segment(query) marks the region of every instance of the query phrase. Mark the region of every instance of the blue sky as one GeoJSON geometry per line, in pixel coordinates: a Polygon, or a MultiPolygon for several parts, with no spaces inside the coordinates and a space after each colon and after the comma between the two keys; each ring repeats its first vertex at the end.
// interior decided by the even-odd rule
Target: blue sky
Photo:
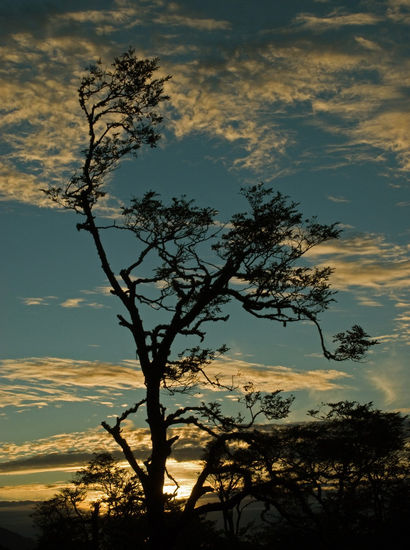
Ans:
{"type": "MultiPolygon", "coordinates": [[[[301,211],[326,223],[339,222],[344,231],[341,239],[313,250],[309,260],[334,267],[333,288],[339,292],[331,310],[321,317],[327,336],[358,323],[380,341],[364,364],[332,364],[320,357],[318,339],[312,327],[303,325],[285,328],[247,318],[239,309],[231,308],[231,322],[209,329],[209,346],[226,343],[231,351],[213,368],[229,377],[239,371],[263,391],[281,388],[297,397],[289,420],[305,419],[305,410],[321,402],[341,399],[372,400],[380,408],[410,412],[407,393],[410,377],[407,358],[410,344],[409,177],[410,170],[409,49],[410,0],[333,2],[329,0],[280,2],[239,0],[167,2],[138,0],[47,2],[4,2],[0,10],[2,68],[1,76],[0,244],[2,253],[0,380],[0,501],[33,500],[48,497],[92,451],[115,448],[98,424],[141,397],[142,385],[129,335],[115,323],[120,307],[109,294],[90,241],[75,229],[78,218],[49,204],[41,188],[67,180],[79,163],[79,152],[87,136],[75,93],[83,68],[99,58],[108,62],[132,45],[140,57],[160,57],[161,75],[173,75],[166,87],[171,99],[164,107],[163,138],[155,151],[142,151],[138,159],[125,162],[109,183],[109,197],[99,213],[112,219],[120,203],[151,188],[167,198],[184,193],[202,205],[216,207],[222,220],[245,207],[239,193],[240,187],[263,180],[300,203],[301,211]]],[[[193,468],[191,448],[201,443],[189,435],[173,466],[188,479],[193,468]]],[[[133,254],[132,243],[108,239],[116,263],[133,254]]],[[[229,410],[236,405],[227,395],[199,387],[192,399],[222,399],[229,410]]],[[[145,427],[142,416],[129,425],[136,448],[144,445],[145,427]]]]}

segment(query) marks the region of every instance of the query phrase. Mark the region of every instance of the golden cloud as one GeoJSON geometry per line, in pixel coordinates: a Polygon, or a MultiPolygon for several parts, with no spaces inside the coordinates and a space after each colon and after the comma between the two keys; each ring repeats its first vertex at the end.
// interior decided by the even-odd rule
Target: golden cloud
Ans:
{"type": "Polygon", "coordinates": [[[50,305],[50,300],[53,300],[58,298],[55,296],[46,296],[44,297],[27,297],[21,298],[22,301],[25,305],[30,306],[39,306],[37,305],[45,306],[50,305]]]}
{"type": "Polygon", "coordinates": [[[129,389],[145,387],[139,370],[123,364],[117,364],[95,361],[85,361],[51,357],[42,358],[14,359],[6,359],[1,361],[1,376],[7,380],[18,380],[28,382],[50,382],[60,387],[69,387],[73,386],[86,388],[91,387],[108,387],[112,389],[129,389]]]}
{"type": "Polygon", "coordinates": [[[310,258],[318,258],[322,256],[326,256],[325,264],[331,266],[335,270],[331,278],[332,285],[337,289],[346,290],[353,287],[369,288],[388,292],[392,289],[400,289],[407,290],[410,286],[410,261],[407,248],[387,242],[383,236],[368,234],[345,239],[330,241],[314,248],[306,256],[310,258]]]}
{"type": "Polygon", "coordinates": [[[40,483],[30,483],[14,485],[0,485],[0,499],[3,501],[31,501],[40,502],[53,497],[55,493],[67,486],[67,483],[61,482],[52,484],[40,483]]]}
{"type": "Polygon", "coordinates": [[[334,270],[330,280],[333,287],[339,290],[355,290],[357,294],[357,300],[360,305],[370,307],[379,307],[383,305],[380,299],[384,295],[395,302],[395,307],[407,308],[393,320],[394,325],[391,334],[383,335],[376,337],[382,342],[399,342],[405,345],[410,345],[410,310],[407,298],[410,287],[410,262],[409,253],[410,247],[397,245],[389,242],[381,235],[367,234],[345,239],[329,241],[311,250],[306,256],[313,259],[321,265],[331,266],[334,270]]]}
{"type": "MultiPolygon", "coordinates": [[[[109,389],[109,398],[114,390],[119,392],[116,397],[120,398],[123,391],[145,388],[143,376],[137,362],[133,360],[125,360],[120,364],[95,361],[84,361],[50,357],[21,359],[5,359],[0,362],[0,376],[6,382],[0,391],[0,407],[12,406],[17,407],[43,407],[51,403],[66,402],[83,402],[90,401],[113,406],[112,400],[107,401],[105,394],[109,389]],[[86,395],[78,390],[88,388],[93,390],[86,395]]],[[[269,392],[281,389],[285,391],[304,390],[326,391],[343,387],[339,381],[350,376],[344,372],[333,370],[316,370],[302,371],[283,366],[275,366],[252,363],[237,359],[227,358],[213,362],[206,370],[208,377],[212,379],[218,378],[222,384],[229,386],[233,384],[240,393],[247,382],[252,382],[255,390],[269,392]]],[[[204,378],[198,382],[199,386],[208,386],[204,378]]]]}
{"type": "MultiPolygon", "coordinates": [[[[56,467],[56,460],[60,456],[86,452],[88,453],[99,452],[106,450],[116,449],[116,443],[102,427],[90,429],[84,432],[63,433],[54,435],[47,438],[42,438],[17,444],[13,443],[0,443],[0,458],[3,462],[8,461],[14,461],[37,457],[36,461],[26,463],[26,467],[35,468],[39,468],[39,461],[43,463],[41,467],[45,470],[56,467]],[[48,460],[38,458],[45,455],[49,456],[48,460]]],[[[67,468],[70,464],[69,460],[63,462],[63,468],[67,468]]],[[[78,460],[75,456],[71,460],[78,460]]],[[[10,467],[6,469],[10,472],[10,467]]],[[[17,467],[14,471],[18,471],[17,467]]]]}
{"type": "Polygon", "coordinates": [[[62,306],[60,307],[69,308],[77,308],[82,306],[84,301],[86,301],[82,298],[72,298],[66,300],[60,304],[62,306]]]}
{"type": "Polygon", "coordinates": [[[334,370],[312,370],[304,371],[282,366],[263,365],[259,363],[253,363],[237,359],[233,359],[227,358],[213,362],[207,370],[207,374],[212,377],[217,377],[224,384],[233,384],[239,387],[251,382],[256,391],[273,392],[279,389],[285,391],[296,391],[300,390],[317,391],[326,391],[336,389],[343,387],[339,381],[351,377],[346,372],[334,370]]]}
{"type": "Polygon", "coordinates": [[[397,23],[404,25],[410,25],[410,4],[409,0],[388,0],[388,5],[387,14],[388,18],[397,23]]]}
{"type": "Polygon", "coordinates": [[[50,206],[50,201],[41,190],[41,179],[33,174],[28,174],[21,171],[12,166],[8,163],[0,163],[0,201],[7,201],[11,200],[43,207],[50,206]]]}
{"type": "Polygon", "coordinates": [[[364,144],[376,148],[392,152],[396,154],[401,166],[401,170],[406,172],[410,170],[410,138],[408,129],[410,128],[410,108],[407,112],[403,110],[397,111],[384,112],[376,115],[369,119],[359,123],[350,133],[352,144],[364,144]]]}
{"type": "MultiPolygon", "coordinates": [[[[293,38],[277,36],[273,39],[265,36],[262,44],[250,43],[245,55],[240,49],[214,51],[212,63],[198,56],[196,43],[187,46],[184,36],[176,31],[171,47],[169,35],[159,38],[158,50],[165,53],[164,72],[175,75],[168,88],[171,95],[170,125],[177,138],[200,132],[224,140],[234,146],[226,160],[232,167],[245,168],[261,173],[266,180],[294,168],[311,157],[307,152],[290,167],[283,167],[283,156],[298,139],[297,133],[286,124],[298,108],[297,116],[318,123],[324,131],[345,136],[346,142],[337,149],[339,156],[361,162],[368,149],[379,151],[378,155],[367,153],[366,161],[384,162],[383,151],[394,153],[402,171],[410,170],[408,129],[409,111],[402,87],[408,78],[408,60],[397,63],[397,52],[379,41],[354,35],[349,48],[321,43],[316,34],[300,36],[296,25],[289,30],[294,33],[293,38]],[[181,49],[187,54],[194,52],[195,57],[181,65],[170,57],[181,49]],[[369,81],[369,71],[378,76],[369,81]]],[[[186,26],[200,30],[227,30],[230,22],[194,16],[175,3],[153,2],[149,3],[115,2],[113,9],[69,11],[55,15],[55,31],[45,40],[28,32],[15,33],[1,52],[6,63],[0,97],[6,111],[0,123],[8,143],[9,183],[1,183],[0,192],[4,198],[44,205],[47,200],[39,190],[46,181],[59,181],[70,173],[87,134],[77,103],[75,90],[82,67],[97,58],[110,59],[116,44],[102,41],[98,35],[103,25],[130,29],[136,24],[186,26]],[[29,121],[31,131],[19,131],[29,121]],[[78,23],[74,31],[70,31],[69,22],[78,23]]],[[[379,24],[384,17],[370,13],[344,13],[334,12],[323,18],[302,14],[297,19],[305,29],[347,27],[379,24]]],[[[398,1],[388,3],[388,13],[392,16],[408,8],[406,3],[398,1]]]]}
{"type": "MultiPolygon", "coordinates": [[[[19,444],[13,443],[0,443],[0,475],[9,475],[21,473],[68,471],[72,471],[83,465],[91,458],[94,453],[111,452],[117,457],[122,457],[121,451],[112,437],[101,427],[97,427],[81,432],[76,432],[56,434],[49,437],[26,441],[19,444]]],[[[183,426],[170,430],[170,436],[180,436],[173,449],[173,460],[180,464],[189,460],[198,460],[209,436],[191,426],[183,426]]],[[[147,428],[135,428],[129,420],[122,424],[125,437],[138,458],[145,459],[150,445],[150,434],[147,428]]]]}
{"type": "Polygon", "coordinates": [[[326,17],[319,17],[307,14],[298,15],[295,20],[297,22],[303,24],[304,27],[313,29],[334,28],[343,27],[341,26],[375,25],[384,19],[377,15],[370,13],[357,13],[340,15],[337,11],[326,17]]]}
{"type": "MultiPolygon", "coordinates": [[[[2,484],[0,487],[0,499],[3,501],[27,501],[40,502],[52,498],[56,493],[69,485],[69,478],[72,478],[76,471],[85,466],[85,461],[81,464],[62,468],[46,469],[36,469],[24,471],[12,472],[22,475],[36,473],[44,473],[60,471],[67,480],[51,483],[23,483],[12,485],[2,484]]],[[[189,496],[192,487],[201,468],[201,463],[198,461],[177,461],[171,458],[167,464],[167,470],[179,482],[178,496],[181,498],[189,496]]],[[[175,486],[169,479],[165,485],[165,491],[174,492],[175,486]]],[[[127,467],[126,463],[120,463],[123,467],[127,467]]],[[[92,458],[89,455],[88,460],[92,458]]]]}

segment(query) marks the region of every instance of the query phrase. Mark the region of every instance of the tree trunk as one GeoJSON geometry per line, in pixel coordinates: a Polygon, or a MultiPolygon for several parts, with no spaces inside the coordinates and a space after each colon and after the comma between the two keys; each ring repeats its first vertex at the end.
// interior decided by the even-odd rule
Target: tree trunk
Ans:
{"type": "Polygon", "coordinates": [[[147,465],[148,473],[148,482],[146,492],[146,501],[148,525],[149,548],[153,550],[161,550],[169,547],[169,537],[167,526],[165,520],[165,510],[164,487],[166,467],[166,461],[170,451],[167,441],[167,433],[164,416],[164,410],[160,402],[160,379],[156,374],[146,379],[147,387],[147,410],[148,416],[147,420],[150,427],[152,447],[152,453],[149,461],[147,465]]]}

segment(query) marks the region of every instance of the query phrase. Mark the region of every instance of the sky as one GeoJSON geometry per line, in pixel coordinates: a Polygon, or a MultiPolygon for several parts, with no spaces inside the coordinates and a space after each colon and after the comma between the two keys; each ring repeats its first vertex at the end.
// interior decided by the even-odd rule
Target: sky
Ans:
{"type": "MultiPolygon", "coordinates": [[[[65,182],[81,164],[80,152],[88,137],[75,92],[85,68],[100,58],[106,64],[132,46],[140,58],[159,57],[159,76],[173,75],[165,87],[171,99],[163,106],[162,140],[155,150],[141,151],[137,159],[125,162],[109,181],[108,198],[98,213],[111,221],[121,203],[152,189],[167,199],[184,194],[201,205],[217,208],[221,221],[245,207],[239,188],[262,181],[292,198],[306,216],[316,215],[322,223],[338,222],[343,236],[311,251],[308,261],[333,267],[332,286],[338,293],[335,301],[321,319],[327,337],[358,323],[378,342],[364,363],[330,363],[322,357],[316,332],[306,323],[286,328],[248,317],[233,305],[230,322],[208,329],[209,346],[227,345],[230,351],[212,366],[212,372],[252,383],[263,392],[280,389],[296,398],[288,421],[307,420],[306,411],[320,403],[347,399],[374,403],[378,408],[409,413],[410,275],[409,244],[410,168],[409,50],[410,0],[366,0],[362,1],[294,0],[287,2],[267,0],[184,1],[144,0],[2,1],[0,9],[1,100],[0,219],[1,280],[0,371],[0,526],[13,527],[10,513],[29,503],[51,497],[94,452],[116,449],[99,423],[114,417],[142,397],[143,383],[128,332],[117,325],[116,314],[122,311],[109,292],[88,235],[75,229],[80,218],[51,204],[42,189],[65,182]]],[[[195,433],[184,432],[184,442],[177,447],[171,469],[188,485],[197,468],[198,450],[204,443],[195,433]]],[[[219,399],[230,412],[237,403],[225,393],[198,387],[192,396],[175,398],[169,405],[219,399]]],[[[143,415],[130,420],[126,428],[134,447],[142,455],[148,435],[143,415]]],[[[136,252],[130,243],[107,237],[114,264],[136,252]]]]}

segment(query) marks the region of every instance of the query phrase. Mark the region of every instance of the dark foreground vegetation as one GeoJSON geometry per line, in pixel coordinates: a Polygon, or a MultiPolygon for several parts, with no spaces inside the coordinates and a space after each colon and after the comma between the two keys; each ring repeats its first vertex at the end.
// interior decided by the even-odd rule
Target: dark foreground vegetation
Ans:
{"type": "MultiPolygon", "coordinates": [[[[239,445],[235,434],[227,434],[216,443],[212,440],[205,449],[203,458],[206,463],[212,462],[215,474],[210,476],[207,500],[211,511],[213,501],[222,509],[220,520],[212,523],[206,513],[173,535],[176,542],[169,548],[188,549],[218,549],[313,548],[318,549],[356,547],[394,547],[405,536],[410,512],[410,491],[408,431],[408,420],[398,414],[374,409],[372,405],[345,401],[322,406],[321,410],[309,412],[317,420],[299,424],[262,426],[241,436],[239,445]]],[[[137,476],[128,469],[121,468],[108,453],[95,456],[85,469],[78,472],[71,485],[49,500],[38,505],[34,518],[40,533],[37,550],[135,550],[148,548],[149,528],[146,518],[146,500],[137,476]]],[[[169,495],[165,504],[168,529],[177,524],[185,503],[169,495]]]]}

